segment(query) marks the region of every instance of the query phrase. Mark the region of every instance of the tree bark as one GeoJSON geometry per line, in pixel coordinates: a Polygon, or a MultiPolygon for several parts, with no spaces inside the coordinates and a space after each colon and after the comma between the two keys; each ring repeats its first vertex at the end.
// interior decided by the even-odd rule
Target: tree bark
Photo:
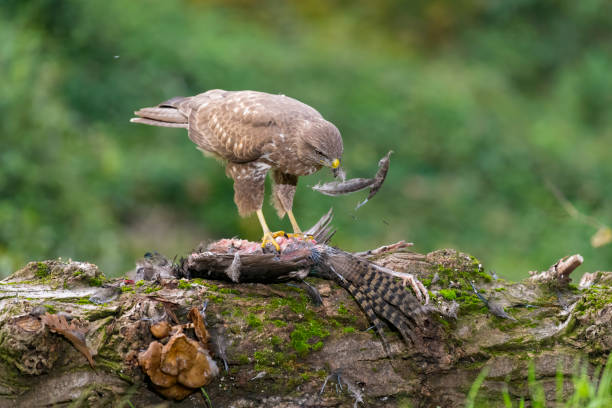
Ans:
{"type": "MultiPolygon", "coordinates": [[[[139,366],[137,357],[154,339],[149,329],[152,322],[165,319],[188,323],[187,314],[193,307],[201,309],[206,302],[205,322],[211,336],[211,346],[221,374],[204,388],[214,407],[352,407],[362,402],[369,406],[396,407],[462,406],[470,386],[483,368],[489,369],[478,396],[492,407],[503,406],[501,392],[507,386],[511,397],[530,397],[526,381],[528,366],[532,361],[549,400],[554,400],[556,371],[562,371],[567,379],[574,371],[579,357],[590,370],[604,362],[612,347],[612,272],[586,274],[579,287],[568,284],[566,262],[557,262],[549,270],[516,283],[493,278],[474,257],[452,250],[440,250],[425,255],[412,252],[389,252],[385,250],[359,254],[390,270],[411,273],[425,284],[431,299],[426,311],[439,329],[440,348],[427,358],[410,347],[391,328],[384,333],[390,347],[390,356],[352,295],[332,280],[308,277],[304,280],[318,291],[322,303],[316,306],[302,287],[294,285],[288,275],[282,270],[280,283],[256,283],[257,275],[239,274],[251,283],[231,282],[231,270],[206,278],[179,279],[158,273],[152,281],[107,280],[94,264],[57,261],[32,262],[0,283],[0,407],[75,406],[151,406],[157,404],[172,407],[207,406],[202,392],[196,392],[180,402],[168,401],[156,394],[139,366]],[[44,313],[64,315],[85,332],[84,337],[96,367],[60,333],[53,333],[40,317],[44,313]]],[[[565,392],[569,392],[571,384],[566,380],[565,392]]],[[[309,266],[300,262],[298,270],[309,266]]],[[[190,261],[202,255],[194,253],[190,261]]],[[[223,261],[233,263],[233,256],[223,261]]]]}

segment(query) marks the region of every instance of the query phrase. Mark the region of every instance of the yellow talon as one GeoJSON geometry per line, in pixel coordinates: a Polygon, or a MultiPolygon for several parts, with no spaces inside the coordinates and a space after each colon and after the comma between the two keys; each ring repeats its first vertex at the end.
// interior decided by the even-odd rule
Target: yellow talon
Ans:
{"type": "Polygon", "coordinates": [[[262,239],[262,245],[261,243],[262,248],[266,248],[267,243],[271,243],[279,253],[280,251],[280,245],[277,243],[273,234],[269,232],[265,233],[262,239]]]}
{"type": "Polygon", "coordinates": [[[280,245],[276,242],[275,237],[285,235],[284,231],[279,231],[273,234],[270,231],[265,220],[262,210],[258,209],[256,212],[264,233],[263,235],[261,247],[265,248],[268,242],[272,243],[278,252],[280,252],[280,245]]]}
{"type": "Polygon", "coordinates": [[[278,231],[271,233],[274,238],[281,236],[285,236],[287,235],[284,231],[280,230],[282,231],[278,231]]]}
{"type": "Polygon", "coordinates": [[[303,232],[299,232],[295,233],[288,234],[286,235],[290,238],[298,238],[305,239],[314,240],[314,238],[313,236],[308,234],[304,234],[303,232]]]}

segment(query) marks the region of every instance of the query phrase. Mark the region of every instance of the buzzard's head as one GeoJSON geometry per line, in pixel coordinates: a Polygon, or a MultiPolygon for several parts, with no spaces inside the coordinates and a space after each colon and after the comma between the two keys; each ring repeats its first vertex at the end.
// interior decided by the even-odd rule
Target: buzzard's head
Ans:
{"type": "Polygon", "coordinates": [[[305,124],[303,131],[300,136],[298,146],[298,157],[303,163],[320,167],[324,166],[332,169],[336,177],[341,171],[340,165],[343,151],[343,142],[339,130],[331,123],[325,120],[321,120],[316,122],[310,121],[305,124]]]}

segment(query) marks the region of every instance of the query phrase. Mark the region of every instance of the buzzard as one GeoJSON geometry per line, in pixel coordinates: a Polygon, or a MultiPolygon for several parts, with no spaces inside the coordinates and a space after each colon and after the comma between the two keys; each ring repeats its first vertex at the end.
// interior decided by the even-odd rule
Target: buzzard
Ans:
{"type": "Polygon", "coordinates": [[[262,247],[271,242],[276,249],[280,249],[274,238],[284,232],[272,233],[268,227],[261,209],[263,205],[266,173],[272,171],[273,188],[272,195],[274,205],[280,218],[287,214],[295,235],[300,236],[302,232],[292,212],[292,207],[298,176],[309,175],[324,167],[332,168],[335,176],[340,174],[340,163],[343,151],[343,142],[339,131],[333,124],[325,120],[317,110],[290,97],[253,91],[228,91],[215,89],[190,97],[175,97],[154,107],[143,108],[135,112],[136,118],[132,118],[131,122],[157,126],[187,128],[189,137],[205,155],[212,155],[226,164],[226,174],[234,180],[234,200],[242,217],[256,212],[263,231],[262,247]]]}

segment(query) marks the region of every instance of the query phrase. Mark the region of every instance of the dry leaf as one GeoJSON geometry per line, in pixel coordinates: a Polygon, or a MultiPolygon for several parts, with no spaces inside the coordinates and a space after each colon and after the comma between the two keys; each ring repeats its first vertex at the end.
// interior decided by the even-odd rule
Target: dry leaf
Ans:
{"type": "Polygon", "coordinates": [[[85,337],[87,330],[83,328],[76,326],[74,322],[68,323],[66,320],[65,316],[61,315],[45,313],[45,315],[41,316],[41,321],[50,328],[51,332],[56,332],[62,335],[70,341],[76,349],[82,353],[88,360],[92,368],[94,368],[95,364],[93,360],[91,351],[86,344],[85,337]]]}
{"type": "Polygon", "coordinates": [[[605,245],[612,242],[612,228],[605,226],[601,226],[598,230],[591,238],[590,242],[593,247],[597,248],[605,245]]]}

